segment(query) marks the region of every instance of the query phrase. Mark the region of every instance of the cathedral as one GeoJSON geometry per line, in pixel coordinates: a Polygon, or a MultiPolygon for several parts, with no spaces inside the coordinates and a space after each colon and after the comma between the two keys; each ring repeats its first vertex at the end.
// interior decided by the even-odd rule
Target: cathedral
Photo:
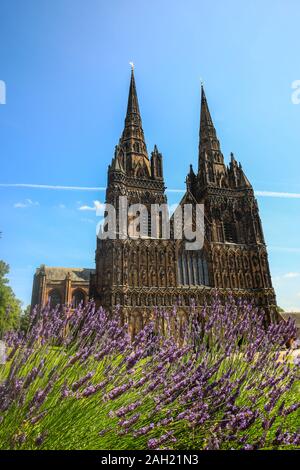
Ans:
{"type": "MultiPolygon", "coordinates": [[[[106,309],[111,310],[118,306],[122,320],[129,323],[132,336],[139,331],[158,308],[170,309],[176,305],[179,318],[187,315],[191,304],[201,305],[208,303],[216,289],[223,302],[230,293],[236,298],[253,300],[257,306],[264,309],[267,323],[276,320],[276,300],[270,275],[267,251],[258,206],[253,189],[241,166],[231,153],[229,165],[226,165],[209,109],[204,89],[202,85],[198,167],[195,172],[191,164],[186,180],[186,191],[179,206],[203,204],[204,210],[204,241],[201,249],[186,250],[183,240],[163,237],[159,229],[156,237],[150,232],[143,236],[132,238],[120,236],[120,227],[116,229],[115,236],[108,238],[98,237],[95,255],[95,269],[65,268],[53,268],[42,265],[35,273],[33,286],[32,305],[49,303],[53,305],[66,303],[76,306],[81,302],[86,303],[90,297],[106,309]]],[[[149,158],[143,130],[133,68],[132,69],[124,128],[107,173],[106,204],[112,205],[118,214],[120,197],[126,197],[129,204],[144,204],[151,214],[150,207],[167,203],[166,190],[163,173],[163,156],[155,145],[149,158]]],[[[173,220],[171,216],[170,223],[172,233],[173,220]]]]}

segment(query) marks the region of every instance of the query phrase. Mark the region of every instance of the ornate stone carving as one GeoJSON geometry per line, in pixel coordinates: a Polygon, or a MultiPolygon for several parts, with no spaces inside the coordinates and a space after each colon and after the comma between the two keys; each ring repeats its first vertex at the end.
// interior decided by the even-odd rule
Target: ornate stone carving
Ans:
{"type": "MultiPolygon", "coordinates": [[[[121,304],[123,318],[130,323],[131,334],[135,334],[154,313],[154,306],[171,308],[176,301],[180,307],[180,325],[188,314],[192,301],[201,306],[210,300],[214,288],[217,288],[223,301],[229,293],[237,297],[252,299],[260,306],[269,311],[277,305],[270,275],[267,255],[257,203],[252,187],[240,165],[232,154],[229,166],[225,166],[224,159],[208,107],[204,91],[202,90],[199,156],[199,170],[195,174],[191,166],[187,179],[187,191],[181,202],[203,203],[205,208],[205,240],[203,250],[199,253],[184,253],[182,243],[174,240],[152,239],[102,240],[97,242],[95,288],[97,302],[108,309],[113,309],[115,301],[121,304]]],[[[129,204],[141,203],[148,207],[153,203],[161,204],[167,201],[163,176],[163,158],[156,145],[149,160],[143,131],[134,78],[132,72],[125,126],[108,172],[107,203],[115,203],[120,195],[127,196],[129,204]]]]}

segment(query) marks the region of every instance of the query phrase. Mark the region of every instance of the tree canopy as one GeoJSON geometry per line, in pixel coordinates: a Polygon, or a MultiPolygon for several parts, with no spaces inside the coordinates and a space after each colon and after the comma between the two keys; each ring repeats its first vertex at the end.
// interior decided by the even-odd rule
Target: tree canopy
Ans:
{"type": "Polygon", "coordinates": [[[0,260],[0,339],[4,332],[10,329],[19,327],[21,311],[21,303],[16,297],[12,289],[9,285],[9,282],[6,276],[9,272],[9,265],[2,260],[0,260]]]}

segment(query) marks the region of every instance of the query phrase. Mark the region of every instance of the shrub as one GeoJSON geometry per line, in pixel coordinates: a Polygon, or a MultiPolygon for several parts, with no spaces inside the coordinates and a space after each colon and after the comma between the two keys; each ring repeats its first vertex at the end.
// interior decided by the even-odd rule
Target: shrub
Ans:
{"type": "Polygon", "coordinates": [[[131,342],[125,325],[120,326],[118,311],[110,317],[103,309],[96,310],[94,303],[78,307],[72,314],[66,307],[37,309],[33,312],[27,332],[7,333],[8,359],[5,365],[0,366],[0,449],[194,449],[245,449],[294,448],[300,446],[298,365],[289,362],[289,350],[284,351],[286,342],[295,335],[295,326],[292,321],[264,326],[264,315],[248,303],[229,299],[224,308],[216,297],[211,307],[191,308],[188,319],[179,321],[175,307],[171,312],[155,311],[152,318],[131,342]]]}

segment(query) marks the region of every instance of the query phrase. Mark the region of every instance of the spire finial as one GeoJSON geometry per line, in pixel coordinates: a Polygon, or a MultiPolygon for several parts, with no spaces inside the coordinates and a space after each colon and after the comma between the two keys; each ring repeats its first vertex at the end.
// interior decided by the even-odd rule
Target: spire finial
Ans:
{"type": "MultiPolygon", "coordinates": [[[[127,118],[128,118],[130,114],[135,113],[139,115],[139,110],[138,101],[135,82],[134,71],[134,66],[133,62],[130,62],[131,68],[131,75],[128,100],[127,114],[127,118]]],[[[139,118],[140,120],[140,115],[139,118]]]]}

